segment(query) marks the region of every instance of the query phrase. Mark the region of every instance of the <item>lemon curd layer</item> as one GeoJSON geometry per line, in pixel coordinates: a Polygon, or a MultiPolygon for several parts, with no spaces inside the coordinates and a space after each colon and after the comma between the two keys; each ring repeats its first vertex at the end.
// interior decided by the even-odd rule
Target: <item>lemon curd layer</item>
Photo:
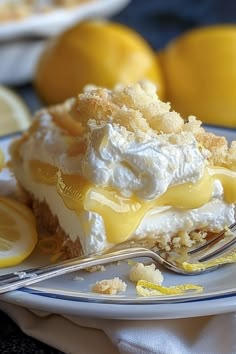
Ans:
{"type": "Polygon", "coordinates": [[[65,206],[80,215],[83,210],[96,213],[103,217],[107,239],[111,243],[120,243],[126,241],[134,232],[147,212],[157,207],[170,206],[180,209],[193,209],[198,208],[209,202],[213,194],[214,185],[214,181],[219,180],[224,190],[224,199],[226,203],[236,203],[236,173],[224,168],[207,168],[203,177],[196,183],[186,183],[169,187],[167,191],[159,197],[150,201],[142,200],[134,196],[130,198],[124,197],[116,191],[105,187],[94,186],[85,179],[77,175],[70,175],[61,173],[56,167],[37,160],[32,160],[28,162],[32,181],[55,187],[65,206]]]}

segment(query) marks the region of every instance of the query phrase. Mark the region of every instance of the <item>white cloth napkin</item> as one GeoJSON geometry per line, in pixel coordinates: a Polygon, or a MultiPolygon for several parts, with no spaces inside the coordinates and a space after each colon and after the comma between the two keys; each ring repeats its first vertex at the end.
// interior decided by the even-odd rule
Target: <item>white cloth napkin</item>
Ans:
{"type": "Polygon", "coordinates": [[[14,305],[1,302],[0,309],[5,312],[17,323],[24,333],[37,339],[68,354],[184,354],[236,354],[236,313],[231,313],[219,315],[185,319],[138,321],[95,319],[87,318],[76,316],[65,316],[30,310],[14,305]]]}

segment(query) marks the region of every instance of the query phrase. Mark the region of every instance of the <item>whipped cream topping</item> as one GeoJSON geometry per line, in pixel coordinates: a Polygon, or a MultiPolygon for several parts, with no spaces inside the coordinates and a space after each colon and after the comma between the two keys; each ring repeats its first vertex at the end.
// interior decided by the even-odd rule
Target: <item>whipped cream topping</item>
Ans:
{"type": "Polygon", "coordinates": [[[129,196],[134,194],[143,199],[153,199],[159,196],[165,192],[169,186],[176,184],[181,184],[187,182],[195,182],[202,177],[206,163],[206,159],[202,152],[199,150],[197,142],[192,134],[190,143],[179,145],[173,144],[166,140],[158,139],[158,136],[146,136],[140,141],[136,138],[135,134],[130,132],[125,135],[121,128],[110,123],[108,123],[95,127],[91,126],[91,133],[90,142],[85,157],[82,161],[82,174],[96,185],[105,185],[121,192],[124,196],[129,196]]]}
{"type": "Polygon", "coordinates": [[[143,199],[151,200],[164,193],[169,186],[189,182],[196,183],[203,175],[206,164],[206,152],[199,149],[198,144],[194,136],[190,132],[186,143],[176,144],[171,142],[172,134],[165,135],[165,139],[160,135],[151,136],[144,134],[141,139],[132,132],[125,131],[120,127],[110,122],[99,125],[89,124],[90,131],[87,136],[87,149],[85,154],[80,154],[71,157],[67,155],[68,144],[80,142],[82,138],[66,136],[64,131],[53,122],[49,114],[44,114],[41,120],[41,129],[31,135],[22,147],[21,153],[24,158],[29,160],[36,155],[38,160],[55,165],[64,173],[77,174],[84,177],[94,184],[108,186],[118,191],[125,196],[130,196],[134,194],[143,199]]]}

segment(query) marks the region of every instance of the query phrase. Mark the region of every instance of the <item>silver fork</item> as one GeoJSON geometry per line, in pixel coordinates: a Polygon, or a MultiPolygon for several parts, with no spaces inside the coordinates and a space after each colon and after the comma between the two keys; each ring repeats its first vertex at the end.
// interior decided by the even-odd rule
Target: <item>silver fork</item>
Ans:
{"type": "Polygon", "coordinates": [[[173,251],[156,253],[155,251],[142,247],[132,247],[115,250],[90,256],[84,256],[78,257],[57,263],[57,264],[17,271],[15,272],[0,276],[0,294],[18,289],[44,280],[62,275],[94,266],[101,265],[123,260],[141,257],[146,257],[151,258],[154,262],[162,265],[172,271],[184,275],[192,275],[206,273],[219,267],[217,266],[213,266],[209,268],[197,271],[187,271],[181,266],[183,259],[188,262],[192,263],[208,261],[229,250],[236,244],[236,222],[226,229],[222,230],[217,236],[200,246],[189,251],[186,251],[185,256],[182,252],[173,251]],[[231,236],[224,237],[228,229],[231,233],[231,236]],[[200,254],[200,257],[194,258],[195,254],[200,254]],[[218,246],[212,251],[213,245],[218,246]],[[222,244],[221,244],[222,240],[226,241],[222,244]]]}

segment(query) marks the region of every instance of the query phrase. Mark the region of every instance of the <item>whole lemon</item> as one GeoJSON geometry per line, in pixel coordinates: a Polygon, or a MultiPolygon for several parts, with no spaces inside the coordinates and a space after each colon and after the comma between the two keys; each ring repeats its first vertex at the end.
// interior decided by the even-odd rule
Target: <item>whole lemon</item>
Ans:
{"type": "Polygon", "coordinates": [[[36,70],[34,83],[37,91],[42,100],[49,104],[58,103],[81,92],[84,86],[88,84],[92,84],[109,88],[113,88],[118,83],[129,84],[144,79],[148,79],[156,83],[159,96],[163,98],[163,84],[161,72],[154,51],[144,39],[137,33],[126,26],[111,22],[90,20],[76,25],[50,41],[40,58],[36,70]]]}
{"type": "Polygon", "coordinates": [[[171,102],[172,108],[179,112],[185,117],[192,114],[196,116],[203,121],[210,124],[217,124],[236,127],[236,26],[232,25],[221,25],[217,26],[210,26],[201,28],[188,32],[174,40],[165,48],[161,56],[161,60],[165,79],[167,100],[171,102]]]}

